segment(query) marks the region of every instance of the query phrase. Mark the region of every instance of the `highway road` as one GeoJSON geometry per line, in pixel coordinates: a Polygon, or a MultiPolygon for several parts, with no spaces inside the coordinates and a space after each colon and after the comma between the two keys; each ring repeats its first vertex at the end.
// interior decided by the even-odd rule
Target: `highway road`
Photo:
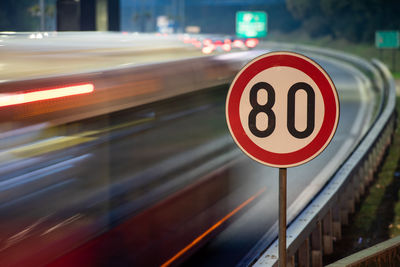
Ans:
{"type": "MultiPolygon", "coordinates": [[[[184,263],[188,266],[217,266],[239,264],[260,240],[272,241],[276,237],[278,170],[263,166],[250,160],[237,149],[228,132],[225,121],[225,99],[228,87],[224,85],[96,116],[58,125],[42,127],[11,136],[3,137],[0,148],[0,265],[70,265],[78,262],[82,265],[118,263],[122,265],[143,264],[152,265],[184,263]]],[[[351,152],[368,129],[374,117],[377,98],[370,82],[362,73],[351,66],[316,54],[310,54],[327,70],[339,91],[341,114],[337,133],[325,152],[306,165],[288,170],[288,220],[292,219],[309,201],[351,152]]],[[[31,67],[21,77],[14,65],[6,65],[2,83],[29,78],[51,76],[114,67],[122,68],[121,64],[131,64],[125,54],[131,54],[130,48],[113,47],[111,55],[106,42],[102,51],[88,52],[93,43],[88,42],[77,46],[79,51],[68,52],[64,46],[36,45],[37,54],[49,53],[48,46],[53,47],[56,57],[51,56],[54,67],[64,52],[66,60],[75,61],[52,71],[50,65],[31,67]],[[113,58],[112,62],[102,65],[93,64],[90,58],[113,58]],[[91,62],[89,67],[73,68],[78,62],[91,62]],[[81,55],[72,60],[70,54],[81,55]]],[[[161,52],[165,47],[157,47],[158,52],[134,64],[154,64],[155,60],[177,59],[170,50],[161,52]]],[[[29,48],[12,38],[4,37],[17,48],[33,54],[29,48]]],[[[18,64],[32,66],[31,59],[39,57],[35,53],[26,65],[22,59],[18,64]]],[[[196,51],[179,54],[192,59],[196,51]]],[[[183,79],[179,72],[174,75],[175,80],[183,79]]],[[[0,127],[4,129],[12,126],[2,123],[0,127]]],[[[172,41],[174,47],[178,46],[178,42],[172,41]]],[[[149,43],[145,37],[142,44],[149,43]]]]}

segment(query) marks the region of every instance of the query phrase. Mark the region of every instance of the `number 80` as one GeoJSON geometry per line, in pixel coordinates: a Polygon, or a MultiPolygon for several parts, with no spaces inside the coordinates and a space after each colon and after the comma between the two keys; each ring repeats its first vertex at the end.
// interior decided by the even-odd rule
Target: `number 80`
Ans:
{"type": "MultiPolygon", "coordinates": [[[[315,93],[312,87],[308,84],[304,82],[298,82],[291,86],[288,92],[287,99],[287,127],[290,134],[295,138],[304,139],[311,135],[314,130],[315,124],[315,93]],[[306,129],[302,131],[298,131],[295,126],[295,93],[300,90],[304,90],[307,94],[307,125],[306,129]]],[[[274,132],[276,124],[276,116],[272,109],[275,103],[275,90],[268,82],[259,82],[253,85],[250,91],[250,103],[253,108],[249,114],[248,122],[251,133],[258,137],[263,138],[267,137],[274,132]],[[268,118],[268,127],[264,130],[259,130],[256,125],[256,118],[259,113],[265,113],[268,118]],[[264,105],[260,105],[257,100],[258,91],[263,89],[267,91],[268,97],[268,102],[264,105]]]]}

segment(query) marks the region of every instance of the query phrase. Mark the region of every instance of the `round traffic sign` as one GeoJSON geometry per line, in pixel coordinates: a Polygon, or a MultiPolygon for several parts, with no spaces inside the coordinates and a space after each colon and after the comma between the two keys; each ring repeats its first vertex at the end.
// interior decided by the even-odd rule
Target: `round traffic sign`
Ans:
{"type": "Polygon", "coordinates": [[[336,130],[339,119],[339,101],[336,89],[328,74],[324,71],[322,67],[308,57],[292,52],[272,52],[256,58],[243,67],[237,75],[231,85],[227,96],[226,107],[226,116],[229,129],[236,143],[249,156],[260,163],[270,166],[283,168],[296,166],[309,161],[322,152],[331,140],[336,130]]]}

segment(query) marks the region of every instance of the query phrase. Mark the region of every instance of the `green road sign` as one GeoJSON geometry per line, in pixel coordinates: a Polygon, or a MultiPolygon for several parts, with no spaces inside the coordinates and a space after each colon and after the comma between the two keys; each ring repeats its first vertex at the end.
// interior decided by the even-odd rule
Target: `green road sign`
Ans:
{"type": "Polygon", "coordinates": [[[265,37],[267,33],[267,13],[260,11],[255,12],[245,11],[240,11],[236,13],[236,33],[238,37],[242,37],[249,38],[253,37],[256,38],[265,37]]]}
{"type": "Polygon", "coordinates": [[[375,35],[375,44],[377,48],[399,48],[400,43],[400,39],[399,32],[397,31],[377,31],[375,35]]]}

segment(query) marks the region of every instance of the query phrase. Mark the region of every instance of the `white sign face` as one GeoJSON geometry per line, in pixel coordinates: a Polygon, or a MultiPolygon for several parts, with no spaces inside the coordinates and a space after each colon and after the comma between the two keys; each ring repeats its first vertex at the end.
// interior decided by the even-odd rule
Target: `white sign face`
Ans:
{"type": "Polygon", "coordinates": [[[324,70],[317,63],[306,57],[292,52],[275,52],[258,57],[245,66],[235,78],[228,93],[226,109],[227,122],[233,138],[242,150],[252,158],[266,165],[278,167],[286,167],[297,166],[310,160],[319,154],[329,143],[336,129],[339,117],[339,103],[336,90],[331,80],[324,70]]]}

